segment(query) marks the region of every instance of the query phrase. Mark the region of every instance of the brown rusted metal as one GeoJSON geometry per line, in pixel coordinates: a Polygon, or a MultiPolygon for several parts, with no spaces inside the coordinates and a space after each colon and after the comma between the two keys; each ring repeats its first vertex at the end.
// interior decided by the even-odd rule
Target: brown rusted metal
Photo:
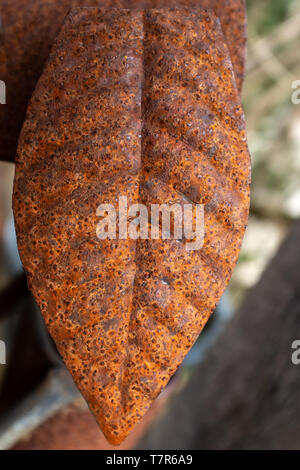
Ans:
{"type": "Polygon", "coordinates": [[[2,29],[0,33],[0,79],[5,81],[7,90],[7,105],[0,105],[0,160],[14,161],[19,134],[23,123],[28,102],[31,96],[37,81],[42,72],[45,61],[49,55],[52,44],[70,7],[85,6],[140,8],[184,6],[190,8],[199,7],[212,8],[220,18],[233,63],[238,87],[241,91],[244,73],[246,49],[246,16],[244,0],[101,0],[1,0],[0,15],[2,19],[2,29]]]}
{"type": "Polygon", "coordinates": [[[107,11],[95,8],[73,9],[67,18],[31,100],[19,142],[14,191],[14,210],[19,250],[30,286],[61,354],[108,440],[114,444],[120,443],[144,414],[178,367],[201,331],[227,284],[237,259],[248,216],[250,168],[243,114],[228,52],[218,19],[212,12],[194,9],[116,10],[107,11]],[[95,211],[101,202],[118,206],[119,196],[127,196],[129,204],[142,201],[147,207],[154,203],[205,203],[205,242],[201,250],[188,251],[184,240],[98,240],[95,230],[99,221],[95,211]]]}

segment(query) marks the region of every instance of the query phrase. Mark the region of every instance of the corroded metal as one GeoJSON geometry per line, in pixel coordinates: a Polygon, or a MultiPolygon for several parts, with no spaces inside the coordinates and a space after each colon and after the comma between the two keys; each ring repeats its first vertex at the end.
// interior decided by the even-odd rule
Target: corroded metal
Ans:
{"type": "Polygon", "coordinates": [[[19,250],[29,283],[51,333],[63,358],[108,440],[115,444],[120,443],[144,414],[180,364],[201,331],[227,284],[237,259],[248,216],[250,168],[243,114],[233,76],[231,63],[219,22],[213,13],[197,9],[135,10],[103,10],[95,8],[73,9],[67,18],[31,100],[19,142],[14,190],[14,210],[19,250]],[[205,241],[202,250],[188,251],[184,240],[99,240],[96,235],[97,207],[101,202],[117,205],[120,195],[127,196],[129,202],[184,204],[188,201],[205,204],[205,241]]]}
{"type": "Polygon", "coordinates": [[[238,87],[241,91],[244,72],[246,48],[246,16],[244,0],[100,0],[1,0],[0,15],[2,19],[3,27],[0,33],[0,80],[5,80],[7,91],[7,104],[0,106],[0,160],[14,161],[19,134],[23,123],[27,105],[38,79],[42,72],[45,61],[49,55],[52,44],[70,7],[83,6],[97,6],[109,8],[115,7],[132,8],[140,8],[184,6],[191,8],[198,7],[212,8],[220,18],[233,63],[238,87]]]}

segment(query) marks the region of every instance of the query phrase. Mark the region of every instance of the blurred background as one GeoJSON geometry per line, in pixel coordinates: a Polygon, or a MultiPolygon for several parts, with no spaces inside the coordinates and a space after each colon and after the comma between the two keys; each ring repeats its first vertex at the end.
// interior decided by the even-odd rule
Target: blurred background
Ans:
{"type": "Polygon", "coordinates": [[[248,54],[247,73],[243,91],[243,104],[246,116],[249,147],[252,161],[251,209],[249,223],[238,264],[229,287],[236,306],[242,300],[246,290],[257,282],[267,263],[277,250],[292,220],[300,216],[300,107],[292,103],[292,82],[300,78],[300,2],[296,0],[247,0],[248,22],[248,54]]]}
{"type": "MultiPolygon", "coordinates": [[[[269,262],[276,253],[292,222],[300,216],[300,106],[292,103],[292,82],[300,79],[300,0],[248,0],[248,57],[247,74],[243,91],[243,104],[247,121],[248,139],[252,161],[252,191],[249,223],[238,264],[228,287],[214,315],[180,369],[143,421],[122,447],[129,448],[135,447],[153,419],[159,415],[171,395],[178,393],[196,368],[205,358],[207,352],[218,340],[219,335],[229,319],[233,317],[251,287],[257,284],[269,262]]],[[[6,341],[6,365],[0,365],[0,448],[109,448],[64,370],[40,319],[39,313],[27,291],[16,247],[11,206],[11,199],[14,171],[14,164],[0,162],[0,288],[1,294],[0,317],[0,338],[6,341]],[[71,427],[75,430],[62,444],[59,436],[71,427]]]]}

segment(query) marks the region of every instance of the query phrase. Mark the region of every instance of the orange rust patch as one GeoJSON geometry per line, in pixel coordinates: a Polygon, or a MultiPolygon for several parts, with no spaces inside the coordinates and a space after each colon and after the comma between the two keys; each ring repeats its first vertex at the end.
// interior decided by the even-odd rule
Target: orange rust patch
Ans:
{"type": "Polygon", "coordinates": [[[248,216],[249,202],[250,163],[246,140],[244,118],[228,52],[218,19],[213,13],[196,9],[154,9],[139,11],[85,8],[72,10],[66,20],[32,98],[19,142],[14,190],[14,210],[20,255],[32,290],[60,352],[108,440],[114,444],[120,443],[144,414],[174,373],[201,331],[228,282],[237,259],[248,216]],[[201,250],[187,251],[185,243],[174,240],[99,240],[96,236],[96,209],[100,203],[115,203],[120,195],[126,195],[129,203],[142,202],[148,206],[152,203],[193,201],[205,203],[205,243],[201,250]]]}
{"type": "Polygon", "coordinates": [[[246,13],[244,0],[101,0],[1,0],[1,9],[2,29],[0,33],[0,79],[5,81],[7,89],[7,104],[0,107],[0,160],[14,161],[18,139],[24,119],[27,106],[37,81],[40,76],[54,40],[60,29],[64,18],[70,8],[83,6],[113,8],[153,8],[183,6],[191,8],[202,7],[213,9],[220,18],[233,63],[238,87],[241,91],[245,66],[246,44],[246,13]]]}

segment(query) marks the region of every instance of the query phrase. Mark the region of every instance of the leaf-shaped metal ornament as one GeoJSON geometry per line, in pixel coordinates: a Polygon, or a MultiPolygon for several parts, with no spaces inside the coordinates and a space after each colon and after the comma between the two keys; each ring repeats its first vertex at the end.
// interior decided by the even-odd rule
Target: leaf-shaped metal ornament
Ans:
{"type": "Polygon", "coordinates": [[[48,57],[55,38],[59,31],[65,16],[71,7],[89,6],[87,7],[124,8],[179,7],[184,6],[189,8],[202,7],[214,9],[221,22],[229,49],[239,90],[241,90],[244,73],[246,49],[246,21],[245,0],[101,0],[13,0],[1,0],[0,14],[2,21],[2,28],[0,32],[0,80],[5,82],[7,93],[6,105],[0,105],[0,160],[14,161],[19,136],[28,103],[48,57]]]}
{"type": "Polygon", "coordinates": [[[236,262],[248,217],[250,169],[243,114],[228,51],[219,21],[212,12],[194,9],[109,10],[84,8],[73,10],[67,18],[31,100],[19,143],[14,190],[14,211],[19,250],[30,286],[63,359],[109,441],[115,444],[120,443],[144,414],[178,367],[198,336],[226,286],[236,262]],[[166,238],[152,231],[154,219],[146,218],[149,230],[136,239],[129,234],[134,222],[129,208],[140,202],[150,215],[153,205],[191,207],[193,215],[199,206],[204,208],[204,242],[191,248],[191,239],[187,236],[166,238]],[[116,220],[110,219],[119,227],[115,238],[99,237],[99,222],[110,214],[110,206],[116,210],[116,220]],[[121,213],[120,206],[125,200],[128,208],[121,213]]]}

